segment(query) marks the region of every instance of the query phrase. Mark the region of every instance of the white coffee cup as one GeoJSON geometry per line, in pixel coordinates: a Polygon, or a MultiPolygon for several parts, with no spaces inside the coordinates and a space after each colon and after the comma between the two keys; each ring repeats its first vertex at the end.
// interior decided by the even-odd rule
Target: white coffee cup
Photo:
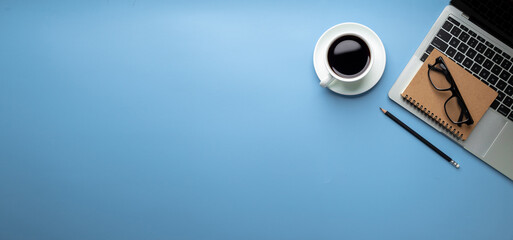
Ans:
{"type": "MultiPolygon", "coordinates": [[[[320,84],[322,87],[326,87],[330,85],[333,81],[340,81],[346,83],[353,83],[359,81],[367,75],[371,69],[374,62],[374,52],[368,40],[367,40],[361,35],[355,32],[345,32],[345,33],[335,36],[330,42],[324,50],[323,53],[325,55],[324,64],[329,73],[330,74],[320,80],[320,84]],[[368,48],[368,60],[365,65],[359,70],[357,74],[350,74],[336,73],[333,68],[334,63],[330,63],[330,55],[333,59],[333,55],[329,53],[333,46],[336,53],[337,48],[342,48],[351,49],[352,45],[356,46],[355,43],[359,43],[363,52],[365,52],[368,48]],[[349,39],[341,42],[339,41],[343,39],[349,39]]],[[[353,53],[353,55],[351,53],[343,55],[346,57],[340,62],[347,62],[351,63],[351,56],[359,56],[357,59],[361,63],[362,57],[353,53]]],[[[358,64],[356,68],[361,67],[362,64],[358,64]]],[[[351,69],[354,71],[356,69],[351,69]]]]}

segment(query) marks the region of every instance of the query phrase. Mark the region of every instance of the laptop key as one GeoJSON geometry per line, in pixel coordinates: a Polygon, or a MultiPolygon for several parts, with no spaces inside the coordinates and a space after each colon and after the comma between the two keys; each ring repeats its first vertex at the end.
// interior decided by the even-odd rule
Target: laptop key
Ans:
{"type": "Polygon", "coordinates": [[[448,20],[457,26],[460,26],[460,23],[458,21],[451,17],[448,17],[448,20]]]}
{"type": "Polygon", "coordinates": [[[484,38],[480,37],[482,36],[477,36],[477,39],[482,42],[485,42],[484,38]]]}
{"type": "Polygon", "coordinates": [[[507,86],[505,90],[505,94],[509,96],[513,96],[513,87],[511,86],[507,86]]]}
{"type": "Polygon", "coordinates": [[[510,78],[511,74],[508,72],[504,70],[503,70],[501,74],[499,76],[500,78],[505,80],[506,81],[510,78]]]}
{"type": "Polygon", "coordinates": [[[475,73],[479,73],[480,69],[481,71],[481,66],[479,64],[475,63],[474,63],[471,69],[471,71],[475,73]]]}
{"type": "Polygon", "coordinates": [[[452,58],[456,53],[457,52],[456,49],[452,48],[454,47],[449,47],[447,51],[446,52],[447,55],[452,58]]]}
{"type": "Polygon", "coordinates": [[[492,48],[495,50],[493,51],[495,51],[499,54],[503,53],[502,52],[502,50],[497,47],[492,48]]]}
{"type": "Polygon", "coordinates": [[[478,42],[475,38],[471,37],[468,41],[468,45],[472,47],[475,47],[476,46],[478,42]]]}
{"type": "Polygon", "coordinates": [[[429,54],[431,53],[434,48],[435,47],[431,45],[426,49],[426,53],[429,54]]]}
{"type": "Polygon", "coordinates": [[[488,40],[485,44],[489,47],[493,49],[495,46],[490,42],[488,40]]]}
{"type": "Polygon", "coordinates": [[[498,79],[498,77],[492,74],[491,74],[487,80],[488,82],[494,85],[497,83],[498,79]]]}
{"type": "Polygon", "coordinates": [[[495,98],[499,101],[501,101],[505,98],[505,94],[501,91],[496,92],[498,93],[497,97],[495,98]]]}
{"type": "Polygon", "coordinates": [[[462,32],[459,37],[459,38],[462,42],[466,42],[469,38],[470,37],[467,33],[463,32],[462,32]]]}
{"type": "Polygon", "coordinates": [[[483,53],[485,51],[486,47],[486,46],[481,43],[479,43],[476,48],[476,49],[479,53],[483,53]]]}
{"type": "Polygon", "coordinates": [[[511,67],[512,64],[513,63],[507,60],[504,60],[501,65],[501,68],[502,66],[505,70],[509,70],[510,66],[511,67]]]}
{"type": "Polygon", "coordinates": [[[479,54],[478,53],[474,59],[477,63],[482,64],[485,58],[483,55],[479,54]]]}
{"type": "Polygon", "coordinates": [[[500,102],[496,100],[494,100],[491,105],[490,107],[495,110],[497,110],[497,109],[500,104],[500,102]]]}
{"type": "Polygon", "coordinates": [[[485,69],[484,69],[480,72],[479,76],[483,78],[484,79],[485,79],[489,76],[490,72],[485,69]]]}
{"type": "Polygon", "coordinates": [[[458,46],[458,50],[462,52],[463,53],[465,53],[468,48],[468,45],[464,44],[466,43],[462,43],[458,46]]]}
{"type": "Polygon", "coordinates": [[[461,32],[461,29],[457,28],[459,27],[455,27],[451,30],[451,34],[455,36],[456,37],[458,37],[461,32]]]}
{"type": "Polygon", "coordinates": [[[446,31],[450,31],[453,26],[453,24],[448,21],[447,21],[443,24],[442,28],[446,30],[446,31]]]}
{"type": "Polygon", "coordinates": [[[507,83],[505,81],[501,80],[500,79],[496,85],[497,88],[501,90],[505,90],[505,89],[507,85],[507,83]]]}
{"type": "Polygon", "coordinates": [[[467,68],[470,68],[472,65],[473,61],[467,57],[467,59],[466,57],[462,64],[467,68]]]}
{"type": "Polygon", "coordinates": [[[453,37],[449,42],[450,45],[455,48],[459,45],[460,41],[455,37],[453,37]]]}
{"type": "Polygon", "coordinates": [[[498,54],[496,54],[493,58],[492,60],[497,64],[500,64],[504,58],[500,55],[498,54]]]}
{"type": "Polygon", "coordinates": [[[473,59],[477,53],[474,49],[470,48],[466,53],[466,54],[469,58],[473,59]]]}
{"type": "Polygon", "coordinates": [[[486,49],[485,53],[484,54],[485,56],[491,59],[493,57],[494,53],[491,49],[486,49]]]}
{"type": "Polygon", "coordinates": [[[429,55],[426,53],[425,53],[421,56],[420,60],[423,62],[427,59],[429,55]]]}
{"type": "Polygon", "coordinates": [[[447,32],[443,29],[442,30],[441,28],[437,34],[438,37],[447,42],[451,39],[452,36],[447,32]]]}
{"type": "Polygon", "coordinates": [[[509,116],[507,115],[509,114],[511,110],[504,105],[502,104],[498,107],[497,111],[503,115],[505,116],[509,116]]]}
{"type": "Polygon", "coordinates": [[[455,57],[454,59],[458,62],[461,63],[465,57],[462,53],[458,52],[455,57]]]}
{"type": "Polygon", "coordinates": [[[465,30],[465,32],[469,30],[466,26],[462,25],[460,27],[464,32],[465,30]]]}
{"type": "Polygon", "coordinates": [[[491,70],[491,72],[497,75],[499,75],[502,69],[498,65],[494,65],[491,70]]]}
{"type": "Polygon", "coordinates": [[[483,67],[484,67],[489,70],[490,70],[493,65],[493,61],[492,63],[489,59],[485,59],[487,60],[483,63],[483,67]]]}
{"type": "Polygon", "coordinates": [[[508,60],[512,57],[510,55],[505,52],[502,53],[502,55],[506,58],[504,59],[508,59],[508,60]]]}
{"type": "Polygon", "coordinates": [[[507,107],[511,107],[513,104],[513,98],[506,96],[503,102],[503,104],[507,106],[507,107]]]}
{"type": "Polygon", "coordinates": [[[468,32],[470,36],[475,37],[477,36],[477,34],[471,30],[468,31],[468,32]]]}
{"type": "Polygon", "coordinates": [[[431,44],[440,50],[440,51],[445,52],[445,51],[448,47],[447,43],[443,42],[440,38],[436,37],[435,37],[431,44]]]}

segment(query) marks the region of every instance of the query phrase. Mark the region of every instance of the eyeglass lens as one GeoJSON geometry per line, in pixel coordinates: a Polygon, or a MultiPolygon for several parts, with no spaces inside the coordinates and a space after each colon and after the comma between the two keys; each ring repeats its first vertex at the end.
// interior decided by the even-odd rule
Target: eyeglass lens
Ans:
{"type": "Polygon", "coordinates": [[[468,116],[465,115],[460,103],[457,101],[459,101],[457,97],[456,96],[452,96],[447,100],[445,104],[445,108],[447,115],[451,121],[455,123],[459,123],[464,122],[468,120],[468,116]]]}
{"type": "MultiPolygon", "coordinates": [[[[435,88],[436,88],[439,90],[445,90],[451,88],[451,85],[447,79],[443,72],[434,70],[435,69],[430,69],[429,74],[430,79],[435,88]]],[[[437,64],[432,67],[434,68],[441,69],[440,66],[440,64],[437,64]]]]}

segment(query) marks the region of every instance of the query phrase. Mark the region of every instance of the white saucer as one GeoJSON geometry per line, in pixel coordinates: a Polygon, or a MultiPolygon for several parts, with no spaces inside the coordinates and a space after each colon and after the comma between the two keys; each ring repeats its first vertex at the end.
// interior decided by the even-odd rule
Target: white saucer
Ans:
{"type": "Polygon", "coordinates": [[[369,28],[363,25],[356,23],[341,23],[327,30],[319,39],[315,47],[313,59],[314,63],[314,67],[317,75],[320,79],[330,76],[331,77],[325,65],[326,59],[326,50],[333,39],[344,33],[358,33],[368,41],[369,47],[375,52],[372,52],[374,60],[374,62],[370,70],[366,76],[357,82],[349,83],[343,82],[336,79],[330,83],[327,87],[331,90],[339,94],[346,95],[355,95],[363,93],[375,86],[380,79],[384,71],[386,63],[386,54],[383,44],[377,34],[369,28]]]}

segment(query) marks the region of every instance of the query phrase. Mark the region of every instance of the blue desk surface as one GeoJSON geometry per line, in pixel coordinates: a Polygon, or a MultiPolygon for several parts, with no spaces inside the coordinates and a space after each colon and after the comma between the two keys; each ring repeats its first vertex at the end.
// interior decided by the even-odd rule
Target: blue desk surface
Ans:
{"type": "Polygon", "coordinates": [[[0,1],[0,239],[405,239],[513,239],[513,182],[508,179],[388,99],[388,91],[448,1],[254,1],[250,3],[235,1],[129,1],[33,1],[0,1]],[[358,22],[370,27],[381,37],[387,52],[386,70],[380,82],[368,93],[355,97],[340,96],[320,87],[313,68],[312,56],[316,40],[331,26],[347,21],[358,22]],[[381,113],[379,107],[388,109],[460,163],[462,167],[457,170],[381,113]]]}

